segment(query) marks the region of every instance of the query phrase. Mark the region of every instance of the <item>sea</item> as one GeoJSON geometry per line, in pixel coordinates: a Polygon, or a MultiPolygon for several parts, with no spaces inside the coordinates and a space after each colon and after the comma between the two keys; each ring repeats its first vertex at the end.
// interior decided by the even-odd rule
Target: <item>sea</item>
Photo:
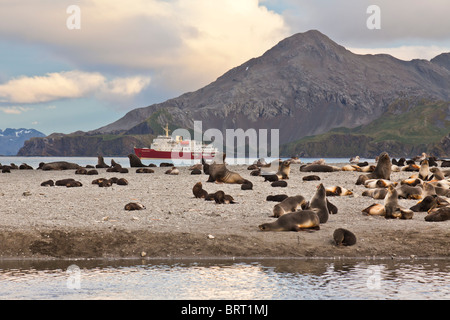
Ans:
{"type": "MultiPolygon", "coordinates": [[[[140,259],[38,259],[0,259],[0,300],[134,300],[179,301],[175,306],[167,308],[167,304],[153,304],[154,311],[164,307],[175,315],[192,315],[209,309],[199,309],[202,301],[228,301],[215,311],[227,316],[247,314],[264,317],[268,315],[274,315],[277,305],[271,306],[270,302],[277,301],[320,300],[450,300],[450,258],[423,259],[386,257],[353,259],[345,258],[254,258],[243,259],[168,259],[164,260],[140,259]]],[[[0,164],[19,164],[25,163],[36,169],[40,162],[69,161],[83,166],[97,164],[97,157],[0,157],[0,164]]],[[[113,159],[124,167],[129,167],[129,159],[122,157],[104,157],[107,164],[113,159]]],[[[324,158],[327,164],[348,163],[348,158],[324,158]]],[[[238,159],[235,164],[252,164],[254,159],[238,159]]],[[[144,160],[143,164],[167,162],[162,160],[144,160]]],[[[312,162],[318,158],[300,158],[303,163],[312,162]]],[[[374,159],[360,159],[372,163],[374,159]]]]}

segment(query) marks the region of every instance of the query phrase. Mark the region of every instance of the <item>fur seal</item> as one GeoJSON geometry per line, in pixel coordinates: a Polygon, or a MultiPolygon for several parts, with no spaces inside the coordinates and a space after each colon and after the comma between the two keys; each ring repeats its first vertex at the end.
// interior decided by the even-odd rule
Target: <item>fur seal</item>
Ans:
{"type": "Polygon", "coordinates": [[[350,231],[346,229],[340,228],[339,228],[334,231],[333,236],[334,241],[337,246],[343,245],[344,246],[350,246],[356,244],[356,236],[350,231]]]}
{"type": "Polygon", "coordinates": [[[77,187],[81,187],[83,186],[81,182],[77,181],[71,181],[67,183],[66,186],[68,188],[77,187]]]}
{"type": "Polygon", "coordinates": [[[398,201],[398,194],[396,189],[391,184],[388,188],[388,192],[384,200],[385,216],[386,219],[393,219],[397,218],[404,219],[412,219],[413,214],[413,210],[402,208],[404,207],[399,206],[398,201]]]}
{"type": "Polygon", "coordinates": [[[20,165],[19,168],[21,170],[33,170],[33,168],[27,164],[25,163],[24,163],[20,165]]]}
{"type": "Polygon", "coordinates": [[[196,198],[206,198],[208,196],[208,192],[207,191],[203,189],[202,184],[201,182],[197,182],[194,186],[192,190],[195,197],[196,198]]]}
{"type": "Polygon", "coordinates": [[[290,169],[291,162],[290,160],[286,160],[281,162],[280,162],[278,170],[279,171],[275,174],[277,175],[279,179],[289,179],[290,169]]]}
{"type": "Polygon", "coordinates": [[[301,179],[304,181],[319,181],[321,180],[319,176],[315,175],[307,175],[309,176],[305,176],[301,179]]]}
{"type": "Polygon", "coordinates": [[[436,196],[430,196],[430,195],[425,197],[415,205],[409,208],[413,211],[416,212],[426,212],[442,205],[446,205],[449,203],[446,201],[444,201],[440,198],[436,196]]]}
{"type": "Polygon", "coordinates": [[[202,171],[200,169],[196,168],[195,168],[193,169],[192,169],[190,174],[193,175],[198,175],[202,174],[202,171]]]}
{"type": "Polygon", "coordinates": [[[369,179],[364,182],[364,186],[367,188],[386,188],[390,185],[393,184],[391,185],[397,186],[398,183],[397,182],[393,182],[389,180],[383,179],[369,179]]]}
{"type": "Polygon", "coordinates": [[[48,187],[54,186],[55,184],[53,180],[48,180],[43,182],[42,181],[41,186],[48,187]]]}
{"type": "Polygon", "coordinates": [[[284,194],[279,194],[277,195],[270,195],[266,197],[266,201],[271,201],[280,202],[286,199],[287,197],[288,199],[288,195],[284,194]]]}
{"type": "Polygon", "coordinates": [[[325,188],[326,194],[326,196],[346,196],[353,195],[353,192],[350,190],[343,187],[337,186],[331,186],[333,187],[329,187],[325,188]]]}
{"type": "Polygon", "coordinates": [[[303,172],[331,172],[340,171],[338,169],[332,166],[327,165],[323,164],[308,164],[300,166],[300,171],[303,172]]]}
{"type": "Polygon", "coordinates": [[[428,211],[428,214],[424,219],[429,222],[434,222],[445,221],[450,220],[450,206],[444,206],[446,207],[435,208],[428,211]]]}
{"type": "Polygon", "coordinates": [[[99,174],[97,170],[93,169],[89,170],[86,172],[86,175],[97,175],[99,174]]]}
{"type": "Polygon", "coordinates": [[[280,202],[280,203],[275,205],[273,209],[273,217],[277,218],[283,215],[291,212],[295,212],[296,210],[300,209],[302,205],[306,203],[306,201],[304,197],[300,195],[296,195],[298,196],[294,196],[288,197],[280,202]]]}
{"type": "Polygon", "coordinates": [[[138,210],[142,210],[146,209],[146,207],[140,203],[135,202],[131,202],[127,204],[126,204],[124,208],[125,210],[129,211],[138,210]]]}
{"type": "Polygon", "coordinates": [[[366,196],[371,197],[374,199],[384,199],[387,193],[387,189],[385,188],[374,188],[376,189],[372,189],[366,190],[362,192],[362,196],[366,196]]]}
{"type": "Polygon", "coordinates": [[[77,169],[81,168],[78,164],[66,162],[67,161],[57,161],[59,162],[44,163],[40,163],[38,170],[39,169],[40,169],[44,171],[57,170],[64,170],[77,169]]]}
{"type": "Polygon", "coordinates": [[[407,199],[421,199],[423,191],[422,187],[418,186],[414,187],[406,184],[404,184],[397,188],[398,197],[400,198],[407,199]]]}
{"type": "Polygon", "coordinates": [[[130,165],[131,168],[140,167],[148,167],[142,163],[139,157],[136,156],[138,155],[132,154],[128,154],[128,157],[130,165]]]}
{"type": "Polygon", "coordinates": [[[242,184],[248,181],[241,176],[237,173],[229,170],[228,169],[225,164],[225,159],[227,155],[223,154],[223,159],[222,163],[218,163],[215,161],[211,164],[210,164],[208,169],[209,175],[207,182],[218,182],[234,184],[242,184]]]}
{"type": "Polygon", "coordinates": [[[252,190],[253,188],[253,183],[250,181],[245,179],[244,181],[245,182],[241,184],[241,190],[252,190]]]}
{"type": "Polygon", "coordinates": [[[429,180],[430,177],[431,179],[431,174],[428,160],[424,159],[426,160],[423,160],[419,170],[419,173],[418,178],[423,180],[425,181],[429,180]]]}
{"type": "Polygon", "coordinates": [[[57,180],[55,183],[56,186],[65,186],[69,183],[75,181],[74,179],[70,178],[66,179],[57,180]]]}
{"type": "Polygon", "coordinates": [[[180,173],[178,168],[173,166],[173,168],[172,166],[169,170],[165,171],[165,174],[172,175],[178,175],[180,173]]]}
{"type": "Polygon", "coordinates": [[[235,203],[233,197],[224,193],[222,190],[221,190],[214,193],[214,201],[218,204],[231,204],[235,203]]]}
{"type": "Polygon", "coordinates": [[[288,213],[281,216],[274,222],[270,223],[265,223],[258,226],[261,231],[300,231],[312,229],[315,230],[320,230],[320,223],[319,218],[315,212],[311,210],[302,210],[300,211],[288,213]]]}
{"type": "Polygon", "coordinates": [[[129,183],[125,178],[121,178],[117,180],[116,184],[119,185],[128,185],[129,183]]]}
{"type": "Polygon", "coordinates": [[[109,168],[109,167],[104,161],[104,160],[103,156],[98,156],[98,158],[97,165],[94,167],[99,168],[109,168]]]}
{"type": "Polygon", "coordinates": [[[136,168],[136,173],[154,173],[154,170],[149,168],[138,168],[137,170],[136,168]]]}
{"type": "Polygon", "coordinates": [[[263,173],[259,175],[263,177],[264,177],[264,182],[268,181],[271,182],[279,181],[279,179],[278,175],[275,174],[263,173]]]}
{"type": "Polygon", "coordinates": [[[377,164],[373,172],[363,175],[359,177],[356,184],[362,184],[357,182],[361,181],[359,180],[364,180],[365,178],[370,179],[381,179],[390,180],[390,177],[392,170],[391,162],[389,156],[387,152],[383,152],[379,155],[377,164]]]}
{"type": "Polygon", "coordinates": [[[318,216],[321,224],[325,223],[327,222],[329,217],[329,213],[326,196],[326,190],[322,183],[317,186],[317,189],[315,193],[311,199],[307,207],[307,209],[312,210],[317,213],[318,216]]]}
{"type": "Polygon", "coordinates": [[[10,166],[6,166],[6,165],[2,167],[2,173],[11,173],[11,168],[10,166]]]}
{"type": "Polygon", "coordinates": [[[287,182],[285,181],[274,181],[276,182],[272,182],[271,185],[273,187],[287,187],[287,182]]]}
{"type": "Polygon", "coordinates": [[[361,211],[364,213],[370,215],[381,215],[379,216],[385,215],[385,209],[383,205],[375,203],[366,208],[361,211]]]}
{"type": "Polygon", "coordinates": [[[80,175],[86,175],[88,171],[87,170],[86,168],[80,168],[76,170],[75,173],[75,174],[80,175]]]}

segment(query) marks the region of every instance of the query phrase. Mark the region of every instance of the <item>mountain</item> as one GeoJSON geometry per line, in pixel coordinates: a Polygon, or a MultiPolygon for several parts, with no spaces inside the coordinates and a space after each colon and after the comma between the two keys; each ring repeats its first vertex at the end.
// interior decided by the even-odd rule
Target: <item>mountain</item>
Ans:
{"type": "MultiPolygon", "coordinates": [[[[296,34],[283,40],[259,57],[252,59],[232,69],[207,86],[161,103],[133,110],[113,123],[84,134],[90,136],[115,135],[119,140],[130,135],[137,139],[147,134],[162,134],[162,127],[168,122],[170,127],[193,129],[193,120],[202,121],[203,131],[214,127],[225,133],[227,129],[279,129],[281,145],[314,135],[323,134],[335,128],[353,128],[368,124],[384,115],[391,104],[399,100],[407,100],[412,105],[423,99],[430,101],[450,101],[450,83],[449,54],[441,54],[430,61],[422,60],[403,61],[386,54],[370,55],[354,54],[318,31],[311,31],[296,34]]],[[[46,152],[46,143],[38,147],[36,142],[20,151],[24,154],[46,152]]],[[[73,143],[70,152],[77,155],[82,151],[73,143]]],[[[123,153],[128,154],[133,149],[126,149],[123,153]]]]}
{"type": "Polygon", "coordinates": [[[25,141],[31,138],[36,137],[44,137],[46,135],[34,129],[23,129],[25,128],[15,129],[8,128],[4,130],[4,131],[0,129],[0,155],[16,155],[19,149],[23,147],[25,141]]]}
{"type": "Polygon", "coordinates": [[[321,157],[325,152],[330,157],[345,157],[358,155],[369,158],[374,158],[384,151],[389,150],[389,154],[394,157],[406,157],[425,153],[446,157],[450,157],[450,102],[421,101],[418,105],[410,105],[406,100],[400,100],[389,106],[388,110],[379,118],[366,125],[356,127],[351,129],[347,128],[337,128],[323,134],[303,138],[297,141],[291,142],[283,146],[281,152],[302,157],[321,157]]]}

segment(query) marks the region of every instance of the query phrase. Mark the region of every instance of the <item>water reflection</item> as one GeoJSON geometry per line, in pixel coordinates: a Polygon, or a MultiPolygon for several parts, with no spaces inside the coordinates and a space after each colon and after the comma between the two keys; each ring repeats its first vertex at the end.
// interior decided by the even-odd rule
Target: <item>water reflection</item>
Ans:
{"type": "Polygon", "coordinates": [[[165,300],[188,299],[274,300],[295,299],[450,299],[450,260],[400,261],[365,261],[305,260],[274,259],[253,262],[245,261],[207,261],[195,262],[185,261],[113,260],[84,260],[70,261],[66,260],[38,261],[0,261],[0,299],[160,299],[165,300]]]}

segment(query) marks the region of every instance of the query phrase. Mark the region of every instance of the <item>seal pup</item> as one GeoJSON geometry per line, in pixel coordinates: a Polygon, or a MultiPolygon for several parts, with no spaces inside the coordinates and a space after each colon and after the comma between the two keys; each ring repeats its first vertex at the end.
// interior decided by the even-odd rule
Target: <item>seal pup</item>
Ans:
{"type": "Polygon", "coordinates": [[[41,186],[48,187],[54,186],[55,184],[53,180],[48,180],[43,182],[42,181],[41,186]]]}
{"type": "Polygon", "coordinates": [[[194,186],[192,190],[195,198],[206,198],[208,196],[208,192],[207,191],[203,189],[202,184],[201,182],[197,182],[194,186]]]}
{"type": "Polygon", "coordinates": [[[331,172],[340,171],[340,167],[339,169],[332,166],[321,164],[307,164],[305,165],[301,165],[300,167],[300,171],[303,172],[331,172]]]}
{"type": "Polygon", "coordinates": [[[386,188],[390,185],[393,184],[391,185],[397,186],[398,182],[393,182],[389,180],[383,179],[369,179],[364,182],[364,186],[367,188],[386,188]]]}
{"type": "Polygon", "coordinates": [[[128,185],[129,183],[125,178],[121,178],[117,180],[116,184],[119,185],[128,185]]]}
{"type": "Polygon", "coordinates": [[[356,244],[356,236],[350,231],[346,229],[342,228],[337,228],[333,233],[333,238],[337,246],[350,246],[356,244]]]}
{"type": "Polygon", "coordinates": [[[305,176],[301,179],[304,181],[319,181],[321,180],[319,176],[315,175],[307,175],[309,176],[305,176]]]}
{"type": "Polygon", "coordinates": [[[272,182],[271,185],[273,187],[287,187],[287,185],[288,185],[286,181],[274,181],[276,182],[272,182]]]}
{"type": "Polygon", "coordinates": [[[77,187],[81,187],[83,186],[81,182],[77,181],[72,181],[68,182],[65,186],[68,188],[77,187]]]}
{"type": "Polygon", "coordinates": [[[423,191],[422,187],[418,186],[414,187],[407,184],[404,184],[397,188],[398,197],[400,198],[407,199],[421,199],[423,191]]]}
{"type": "Polygon", "coordinates": [[[381,204],[373,203],[375,204],[372,204],[368,207],[362,210],[363,213],[370,215],[377,215],[381,216],[385,215],[385,209],[383,205],[381,204]]]}
{"type": "Polygon", "coordinates": [[[355,156],[355,157],[350,158],[349,162],[353,164],[358,164],[360,162],[360,158],[359,156],[355,156]]]}
{"type": "Polygon", "coordinates": [[[178,175],[180,173],[178,168],[176,167],[170,167],[172,168],[166,171],[165,170],[165,174],[174,175],[178,175]]]}
{"type": "Polygon", "coordinates": [[[288,213],[281,216],[275,221],[270,223],[265,223],[258,226],[261,231],[292,231],[315,230],[320,230],[320,223],[319,218],[315,212],[311,210],[302,210],[299,211],[288,213]]]}
{"type": "Polygon", "coordinates": [[[307,204],[307,209],[312,210],[316,212],[319,218],[321,224],[325,223],[327,222],[329,217],[329,213],[326,196],[326,192],[325,188],[322,183],[318,185],[315,193],[309,202],[308,206],[307,204]]]}
{"type": "Polygon", "coordinates": [[[225,194],[222,190],[220,190],[214,193],[214,201],[218,204],[231,204],[235,203],[234,200],[234,198],[230,195],[225,194]]]}
{"type": "Polygon", "coordinates": [[[350,190],[343,187],[337,186],[333,186],[325,188],[326,194],[326,196],[348,196],[353,195],[353,192],[350,190]]]}
{"type": "Polygon", "coordinates": [[[287,197],[288,199],[288,195],[284,194],[279,194],[277,195],[269,195],[266,197],[266,201],[271,201],[280,202],[286,199],[287,197]]]}
{"type": "Polygon", "coordinates": [[[87,170],[86,168],[80,168],[76,170],[75,173],[75,174],[80,175],[86,175],[88,171],[87,170]]]}
{"type": "Polygon", "coordinates": [[[285,214],[292,212],[294,212],[301,208],[302,205],[306,203],[306,201],[304,197],[300,195],[296,195],[298,196],[294,196],[288,197],[280,202],[280,203],[275,205],[273,209],[273,217],[277,218],[285,214]]]}
{"type": "Polygon", "coordinates": [[[70,178],[66,179],[57,180],[55,183],[56,186],[65,186],[70,182],[75,181],[74,179],[70,178]]]}
{"type": "Polygon", "coordinates": [[[265,173],[261,173],[260,176],[263,177],[264,177],[264,182],[268,181],[271,182],[279,181],[279,176],[276,174],[265,173]]]}
{"type": "Polygon", "coordinates": [[[450,204],[448,201],[443,199],[443,198],[435,196],[426,196],[414,206],[410,207],[410,211],[411,210],[415,212],[426,212],[432,209],[443,206],[446,206],[450,204]]]}
{"type": "Polygon", "coordinates": [[[154,170],[149,168],[138,168],[137,170],[136,168],[136,173],[154,173],[154,170]]]}
{"type": "Polygon", "coordinates": [[[128,211],[139,210],[143,210],[147,208],[142,204],[137,202],[131,202],[127,204],[126,204],[124,208],[124,209],[128,211]]]}
{"type": "Polygon", "coordinates": [[[428,211],[428,214],[424,219],[429,222],[434,222],[445,221],[450,220],[450,206],[444,206],[446,207],[435,208],[428,211]]]}
{"type": "Polygon", "coordinates": [[[202,171],[200,169],[196,168],[195,168],[193,169],[192,169],[190,174],[193,175],[198,175],[202,174],[202,171]]]}
{"type": "Polygon", "coordinates": [[[252,190],[253,188],[253,183],[250,181],[245,179],[244,181],[245,182],[241,184],[241,190],[252,190]]]}
{"type": "Polygon", "coordinates": [[[440,180],[444,180],[445,178],[445,176],[443,172],[437,167],[432,167],[434,168],[430,168],[430,172],[432,173],[432,179],[440,180]]]}
{"type": "Polygon", "coordinates": [[[86,172],[86,175],[97,175],[99,174],[97,170],[93,169],[89,170],[86,172]]]}

